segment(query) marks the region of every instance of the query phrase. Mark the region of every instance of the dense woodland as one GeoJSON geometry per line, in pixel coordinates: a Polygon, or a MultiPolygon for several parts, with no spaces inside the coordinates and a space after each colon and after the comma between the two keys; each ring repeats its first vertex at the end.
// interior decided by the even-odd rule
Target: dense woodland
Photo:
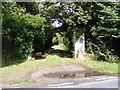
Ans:
{"type": "Polygon", "coordinates": [[[13,60],[14,63],[17,59],[21,60],[26,58],[30,55],[32,55],[36,52],[41,52],[45,53],[50,47],[56,44],[62,44],[66,45],[69,49],[69,52],[73,52],[74,48],[74,44],[79,37],[82,33],[85,33],[85,41],[86,53],[90,53],[96,55],[98,60],[102,60],[109,61],[118,62],[120,54],[120,42],[119,44],[120,38],[120,3],[116,2],[103,2],[105,3],[91,2],[87,3],[83,2],[53,2],[55,3],[49,2],[2,2],[2,49],[3,61],[3,65],[8,61],[13,60]],[[59,27],[52,26],[54,25],[52,24],[56,21],[63,24],[59,27]]]}

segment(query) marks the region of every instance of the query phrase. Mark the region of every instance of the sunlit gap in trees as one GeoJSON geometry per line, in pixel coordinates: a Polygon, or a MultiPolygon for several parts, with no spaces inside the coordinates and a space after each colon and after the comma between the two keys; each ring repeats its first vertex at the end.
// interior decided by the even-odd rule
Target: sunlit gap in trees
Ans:
{"type": "Polygon", "coordinates": [[[56,19],[53,23],[52,26],[57,28],[62,26],[62,23],[60,22],[56,19]]]}
{"type": "MultiPolygon", "coordinates": [[[[58,19],[54,18],[52,20],[51,18],[52,26],[56,28],[57,28],[62,26],[63,22],[61,22],[61,19],[57,18],[58,19]]],[[[71,14],[73,12],[72,8],[73,8],[72,4],[71,7],[67,8],[69,7],[66,8],[67,14],[71,14]]],[[[68,4],[68,2],[56,2],[56,6],[65,5],[63,4],[68,4]]],[[[45,6],[41,3],[39,3],[39,7],[40,5],[43,9],[44,7],[45,6]]],[[[59,14],[59,16],[63,16],[63,14],[61,12],[57,14],[59,14]]],[[[50,19],[50,16],[49,17],[50,19]]]]}

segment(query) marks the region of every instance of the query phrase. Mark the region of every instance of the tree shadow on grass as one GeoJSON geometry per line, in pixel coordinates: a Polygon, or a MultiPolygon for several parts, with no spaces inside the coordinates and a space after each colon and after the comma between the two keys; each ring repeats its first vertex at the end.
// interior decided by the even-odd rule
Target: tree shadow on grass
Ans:
{"type": "Polygon", "coordinates": [[[17,65],[22,63],[26,61],[22,59],[12,59],[14,60],[8,59],[2,59],[2,67],[8,66],[17,65]]]}
{"type": "Polygon", "coordinates": [[[29,61],[42,60],[46,58],[44,57],[35,57],[31,59],[3,59],[2,61],[2,65],[0,66],[4,67],[9,66],[16,65],[29,61]]]}
{"type": "MultiPolygon", "coordinates": [[[[47,52],[46,53],[54,55],[58,55],[59,57],[66,58],[71,58],[72,57],[72,53],[69,51],[62,50],[50,48],[48,51],[46,49],[47,52]]],[[[2,60],[2,67],[14,65],[17,65],[25,62],[27,59],[8,59],[6,60],[2,60]]],[[[43,54],[41,57],[36,57],[34,56],[32,57],[36,59],[34,60],[42,60],[46,58],[46,55],[43,54]]],[[[32,61],[30,60],[29,60],[27,61],[32,61]]]]}
{"type": "Polygon", "coordinates": [[[40,60],[45,59],[45,57],[35,57],[35,60],[40,60]]]}
{"type": "Polygon", "coordinates": [[[59,49],[55,50],[56,49],[51,48],[49,52],[49,54],[57,55],[63,58],[71,58],[72,57],[72,53],[70,51],[60,50],[59,49]]]}

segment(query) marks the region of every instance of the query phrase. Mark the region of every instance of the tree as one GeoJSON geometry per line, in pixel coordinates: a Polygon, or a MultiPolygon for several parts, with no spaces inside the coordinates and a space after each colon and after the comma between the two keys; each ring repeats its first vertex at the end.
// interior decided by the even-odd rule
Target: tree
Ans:
{"type": "Polygon", "coordinates": [[[4,2],[2,7],[3,13],[3,30],[2,29],[3,36],[2,34],[3,42],[3,47],[2,49],[3,53],[3,57],[6,57],[5,60],[6,58],[5,63],[4,62],[3,60],[4,65],[7,62],[6,60],[9,60],[10,58],[10,61],[13,60],[15,61],[15,59],[24,59],[31,55],[35,48],[33,48],[33,44],[36,37],[40,39],[41,42],[39,44],[41,45],[39,46],[44,48],[45,36],[45,30],[46,24],[45,26],[46,20],[46,19],[42,17],[39,16],[41,15],[34,15],[26,14],[26,12],[24,8],[20,7],[18,7],[16,3],[4,2]],[[38,36],[40,37],[37,37],[38,36]]]}
{"type": "Polygon", "coordinates": [[[110,56],[113,55],[118,55],[119,57],[119,49],[117,49],[119,45],[118,44],[116,40],[120,39],[119,33],[120,35],[120,30],[119,26],[120,20],[120,7],[119,3],[107,2],[103,3],[91,2],[87,3],[79,2],[51,2],[53,3],[47,2],[39,2],[41,3],[35,2],[29,2],[25,3],[21,2],[3,2],[2,5],[2,16],[3,40],[3,55],[5,55],[9,57],[20,58],[24,59],[26,57],[34,52],[36,52],[40,51],[45,52],[46,50],[44,49],[51,47],[51,45],[53,45],[52,41],[53,37],[55,37],[56,33],[60,33],[59,34],[62,38],[62,43],[69,47],[69,51],[73,50],[73,45],[80,36],[82,33],[86,33],[85,38],[86,36],[86,52],[91,53],[97,55],[99,60],[100,59],[109,60],[110,56]],[[56,22],[62,24],[57,27],[56,27],[52,25],[56,22]],[[116,43],[117,45],[113,44],[116,43]]]}
{"type": "Polygon", "coordinates": [[[110,58],[110,55],[116,55],[115,53],[115,49],[112,47],[113,43],[113,39],[115,38],[119,38],[119,31],[120,33],[119,22],[120,22],[117,5],[116,3],[98,3],[96,4],[97,8],[93,10],[94,14],[91,16],[93,17],[91,21],[90,22],[89,24],[88,22],[88,29],[87,27],[88,31],[86,32],[87,34],[87,51],[94,54],[98,55],[98,58],[104,60],[102,59],[107,60],[111,59],[110,58]]]}
{"type": "Polygon", "coordinates": [[[70,42],[69,46],[70,50],[74,47],[72,47],[73,44],[80,35],[80,34],[77,33],[81,33],[85,32],[86,34],[86,47],[87,47],[86,51],[90,53],[96,54],[98,57],[98,59],[103,59],[108,60],[110,57],[110,55],[114,55],[116,51],[113,47],[112,49],[113,42],[112,42],[114,38],[119,38],[119,16],[119,5],[116,3],[109,2],[103,3],[91,2],[87,3],[69,2],[60,2],[52,3],[46,2],[48,3],[41,3],[41,9],[40,7],[41,16],[46,17],[49,21],[53,19],[53,23],[56,20],[63,24],[62,25],[62,26],[57,29],[56,28],[56,32],[68,32],[62,37],[68,38],[70,42]],[[72,38],[74,37],[75,39],[72,38]]]}

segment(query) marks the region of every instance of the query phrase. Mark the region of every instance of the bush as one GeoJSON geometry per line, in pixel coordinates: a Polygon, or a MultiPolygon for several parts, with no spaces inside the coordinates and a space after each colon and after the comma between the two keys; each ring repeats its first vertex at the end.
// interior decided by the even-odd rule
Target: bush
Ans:
{"type": "MultiPolygon", "coordinates": [[[[40,36],[41,41],[46,40],[43,38],[45,34],[45,27],[46,19],[37,15],[33,16],[35,15],[23,14],[25,13],[21,11],[24,9],[16,7],[16,4],[14,3],[4,3],[2,8],[3,10],[3,26],[2,26],[3,28],[2,33],[3,33],[2,37],[3,41],[2,43],[3,49],[2,47],[3,55],[3,56],[5,60],[6,58],[5,63],[9,60],[14,60],[15,62],[15,59],[24,59],[28,57],[30,55],[31,55],[34,50],[33,45],[33,43],[35,36],[40,36]],[[17,9],[19,10],[16,10],[17,9]]],[[[43,45],[38,47],[44,47],[44,44],[40,44],[43,45]]],[[[44,43],[42,42],[41,42],[39,43],[44,43]]]]}

